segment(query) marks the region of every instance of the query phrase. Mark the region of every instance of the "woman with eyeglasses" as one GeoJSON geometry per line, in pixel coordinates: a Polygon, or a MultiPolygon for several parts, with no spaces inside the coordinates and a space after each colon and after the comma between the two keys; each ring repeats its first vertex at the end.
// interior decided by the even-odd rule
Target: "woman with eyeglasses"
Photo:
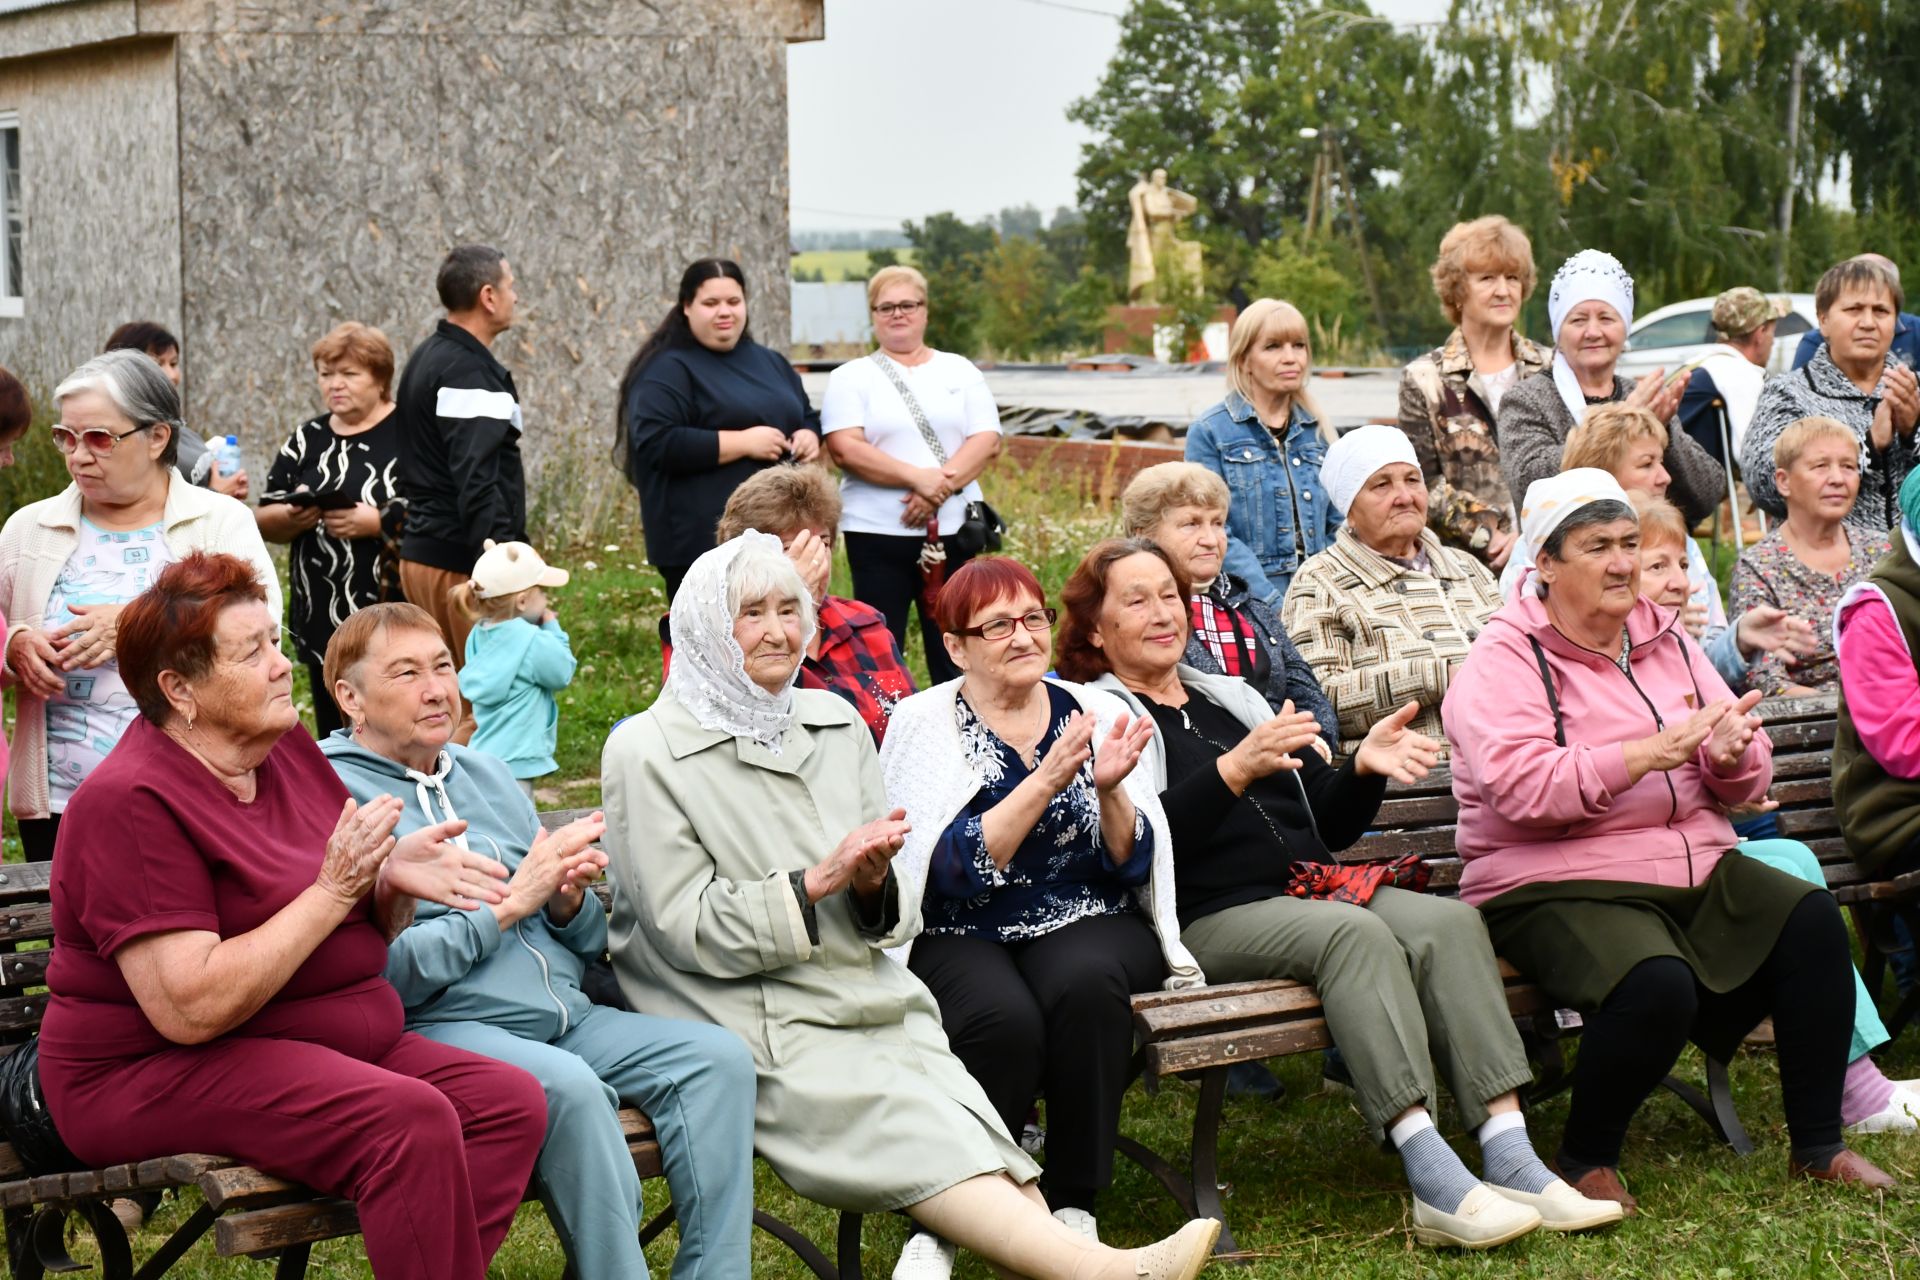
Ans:
{"type": "Polygon", "coordinates": [[[963,356],[933,349],[924,342],[929,316],[927,279],[917,269],[899,265],[880,268],[867,284],[877,350],[866,358],[846,362],[831,372],[820,413],[828,452],[844,474],[842,523],[854,597],[881,610],[904,653],[909,614],[917,605],[930,680],[940,684],[961,674],[946,654],[940,626],[927,607],[922,551],[937,539],[946,578],[984,549],[960,535],[967,504],[984,500],[978,480],[1000,450],[1001,427],[995,402],[979,369],[963,356]]]}
{"type": "Polygon", "coordinates": [[[115,645],[120,610],[150,585],[162,569],[195,549],[236,555],[255,566],[273,618],[281,614],[280,586],[251,512],[236,499],[187,483],[176,470],[182,407],[173,384],[152,358],[136,350],[113,350],[86,362],[54,389],[60,420],[51,431],[73,481],[63,492],[15,511],[0,531],[0,610],[8,620],[3,677],[16,688],[16,728],[7,791],[29,861],[51,860],[61,814],[75,791],[110,751],[137,714],[120,676],[115,645]]]}
{"type": "MultiPolygon", "coordinates": [[[[905,893],[920,900],[924,925],[916,942],[895,952],[934,994],[951,1048],[978,1081],[1011,1133],[1020,1133],[1037,1093],[1046,1097],[1046,1160],[1041,1189],[1057,1218],[1095,1239],[1094,1198],[1111,1183],[1119,1114],[1133,1048],[1130,994],[1202,982],[1198,967],[1180,943],[1172,906],[1172,848],[1156,791],[1135,768],[1154,726],[1108,693],[1048,678],[1054,615],[1030,569],[1007,557],[972,560],[946,582],[937,602],[945,649],[963,677],[907,698],[895,708],[880,758],[889,802],[905,811],[911,830],[893,864],[905,893]]],[[[907,1252],[938,1253],[939,1241],[916,1236],[907,1252]]]]}

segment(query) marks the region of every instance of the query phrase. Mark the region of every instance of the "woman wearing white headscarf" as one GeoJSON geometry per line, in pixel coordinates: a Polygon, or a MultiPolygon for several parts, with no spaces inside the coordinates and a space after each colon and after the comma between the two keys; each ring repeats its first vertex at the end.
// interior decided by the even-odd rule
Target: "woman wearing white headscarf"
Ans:
{"type": "Polygon", "coordinates": [[[1556,344],[1551,368],[1521,381],[1501,400],[1496,429],[1499,451],[1516,508],[1532,483],[1558,474],[1566,438],[1592,405],[1623,402],[1648,409],[1670,428],[1664,464],[1673,479],[1667,496],[1693,524],[1710,516],[1726,495],[1726,481],[1719,463],[1678,426],[1675,417],[1686,379],[1669,382],[1663,368],[1632,382],[1615,372],[1633,316],[1634,281],[1617,259],[1602,251],[1587,248],[1570,257],[1555,275],[1549,290],[1549,316],[1556,344]]]}
{"type": "Polygon", "coordinates": [[[1472,553],[1443,544],[1428,526],[1428,488],[1410,438],[1396,427],[1369,425],[1348,432],[1329,449],[1320,471],[1323,489],[1344,520],[1331,546],[1310,558],[1295,575],[1283,604],[1282,622],[1337,711],[1342,753],[1352,754],[1373,726],[1412,700],[1422,707],[1411,728],[1444,744],[1439,710],[1451,677],[1500,600],[1492,574],[1472,553]]]}
{"type": "Polygon", "coordinates": [[[1130,1252],[1099,1246],[1052,1218],[1033,1184],[1040,1170],[1009,1136],[980,1088],[949,1050],[933,998],[916,978],[882,954],[919,931],[919,897],[904,892],[890,865],[909,829],[900,810],[889,810],[870,733],[851,707],[830,692],[794,688],[814,624],[810,593],[775,538],[750,531],[700,556],[684,579],[670,613],[675,658],[666,688],[653,707],[616,727],[603,754],[606,844],[616,896],[609,945],[623,994],[639,1011],[717,1023],[741,1035],[754,1055],[757,1079],[755,1149],[798,1194],[830,1207],[869,1212],[902,1208],[921,1225],[1009,1270],[1032,1277],[1194,1277],[1209,1256],[1219,1223],[1198,1219],[1164,1241],[1130,1252]]]}

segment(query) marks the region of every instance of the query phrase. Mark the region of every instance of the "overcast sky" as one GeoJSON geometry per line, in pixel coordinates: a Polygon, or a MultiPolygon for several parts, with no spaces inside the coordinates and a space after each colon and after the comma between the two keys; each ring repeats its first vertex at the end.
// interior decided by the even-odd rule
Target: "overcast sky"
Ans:
{"type": "MultiPolygon", "coordinates": [[[[1127,0],[826,0],[826,40],[789,46],[792,225],[797,229],[884,228],[949,209],[971,219],[1028,202],[1048,211],[1075,200],[1075,173],[1086,132],[1065,118],[1069,104],[1094,90],[1117,44],[1119,24],[1127,0]]],[[[1444,18],[1448,0],[1373,0],[1372,10],[1402,23],[1444,18]]]]}

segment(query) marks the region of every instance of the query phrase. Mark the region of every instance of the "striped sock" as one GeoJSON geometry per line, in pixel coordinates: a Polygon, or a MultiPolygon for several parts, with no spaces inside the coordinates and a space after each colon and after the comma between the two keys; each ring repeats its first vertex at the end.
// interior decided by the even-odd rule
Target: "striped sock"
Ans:
{"type": "Polygon", "coordinates": [[[1490,1117],[1480,1128],[1477,1135],[1482,1148],[1484,1180],[1493,1185],[1533,1195],[1542,1194],[1556,1177],[1540,1158],[1530,1142],[1522,1113],[1515,1111],[1490,1117]]]}
{"type": "Polygon", "coordinates": [[[1453,1213],[1478,1182],[1436,1129],[1429,1114],[1422,1110],[1394,1125],[1389,1135],[1404,1164],[1411,1189],[1419,1200],[1445,1213],[1453,1213]]]}

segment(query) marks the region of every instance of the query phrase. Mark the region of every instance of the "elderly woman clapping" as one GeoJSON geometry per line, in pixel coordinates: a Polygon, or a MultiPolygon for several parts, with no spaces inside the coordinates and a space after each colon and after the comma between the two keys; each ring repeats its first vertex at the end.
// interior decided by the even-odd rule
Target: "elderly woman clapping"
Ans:
{"type": "Polygon", "coordinates": [[[1737,700],[1672,613],[1640,597],[1639,523],[1624,491],[1607,472],[1581,468],[1533,485],[1522,507],[1523,534],[1536,548],[1537,581],[1494,616],[1454,680],[1443,710],[1453,758],[1463,899],[1482,907],[1495,948],[1560,1004],[1582,1011],[1585,1024],[1558,1168],[1584,1194],[1634,1204],[1616,1171],[1628,1124],[1689,1040],[1723,1060],[1764,1016],[1773,1016],[1793,1175],[1883,1187],[1892,1179],[1843,1145],[1841,1105],[1854,1002],[1848,931],[1831,894],[1741,854],[1723,809],[1761,801],[1771,779],[1771,745],[1750,712],[1758,693],[1737,700]]]}
{"type": "Polygon", "coordinates": [[[750,1057],[736,1035],[703,1022],[653,1017],[592,1004],[581,990],[584,969],[606,949],[607,915],[587,886],[607,860],[592,844],[603,830],[598,814],[547,833],[505,762],[451,741],[459,708],[452,655],[432,616],[411,604],[388,603],[359,610],[331,635],[325,668],[352,729],[329,735],[321,747],[352,796],[366,804],[391,793],[402,798],[401,835],[457,817],[468,825],[461,842],[510,871],[505,900],[483,913],[424,907],[391,946],[386,973],[407,1009],[409,1028],[428,1039],[511,1063],[539,1078],[548,1098],[549,1128],[538,1167],[544,1197],[580,1280],[611,1280],[648,1274],[638,1237],[642,1216],[640,1181],[609,1094],[652,1117],[680,1229],[674,1274],[684,1277],[746,1275],[751,1231],[753,1077],[750,1057]]]}
{"type": "Polygon", "coordinates": [[[69,1148],[91,1168],[207,1148],[354,1203],[374,1274],[482,1279],[521,1202],[547,1120],[539,1083],[517,1068],[404,1032],[401,1002],[384,977],[389,943],[413,918],[416,901],[438,903],[476,921],[504,899],[498,862],[455,845],[465,823],[439,820],[395,841],[401,801],[384,796],[356,806],[298,720],[277,620],[251,564],[231,556],[194,554],[169,567],[121,614],[126,691],[140,715],[79,789],[63,826],[51,884],[56,944],[47,977],[51,995],[38,1045],[49,1110],[69,1148]]]}
{"type": "Polygon", "coordinates": [[[4,674],[18,688],[16,730],[8,780],[9,799],[30,861],[51,858],[61,817],[77,787],[97,767],[137,714],[116,663],[118,616],[168,565],[194,549],[231,553],[253,565],[274,619],[280,616],[279,582],[250,512],[234,498],[188,484],[175,469],[182,415],[177,391],[153,360],[139,351],[116,350],[89,360],[54,389],[61,420],[51,430],[73,482],[63,492],[15,511],[0,532],[0,611],[8,621],[4,674]]]}
{"type": "Polygon", "coordinates": [[[964,676],[907,699],[896,710],[883,755],[888,796],[917,827],[901,857],[902,877],[922,901],[925,925],[908,963],[939,1001],[948,1038],[1011,1131],[1021,1124],[1038,1092],[1047,1099],[1048,1137],[1044,1191],[1057,1216],[1092,1235],[1095,1196],[1111,1182],[1121,1097],[1131,1076],[1131,994],[1201,981],[1161,887],[1172,881],[1172,853],[1155,794],[1133,768],[1153,726],[1108,695],[1044,677],[1050,665],[1053,615],[1032,572],[1009,558],[985,558],[963,567],[943,588],[939,609],[948,652],[964,676]]]}
{"type": "Polygon", "coordinates": [[[1184,660],[1199,671],[1243,677],[1277,712],[1286,702],[1314,714],[1328,747],[1340,740],[1334,708],[1282,626],[1276,610],[1252,594],[1246,583],[1224,570],[1230,490],[1218,475],[1195,462],[1162,463],[1139,472],[1121,495],[1123,521],[1129,536],[1149,538],[1164,547],[1183,568],[1192,593],[1189,600],[1191,629],[1184,660]]]}
{"type": "Polygon", "coordinates": [[[948,1048],[938,1007],[921,983],[882,952],[919,932],[920,896],[891,865],[911,827],[887,799],[870,733],[851,707],[831,692],[793,687],[814,625],[810,592],[776,538],[749,531],[698,558],[672,603],[674,659],[666,688],[651,709],[616,726],[605,749],[603,783],[615,902],[611,954],[624,995],[640,1011],[714,1022],[738,1033],[752,1050],[758,1080],[755,1149],[793,1189],[820,1204],[859,1211],[901,1209],[940,1239],[969,1248],[1003,1269],[1030,1277],[1193,1277],[1209,1255],[1219,1223],[1198,1219],[1167,1240],[1134,1252],[1108,1249],[1051,1218],[1033,1184],[1039,1170],[1011,1138],[985,1093],[948,1048]]]}
{"type": "Polygon", "coordinates": [[[1865,535],[1884,534],[1900,526],[1897,496],[1916,459],[1915,431],[1920,422],[1920,379],[1890,354],[1904,297],[1899,275],[1880,257],[1869,255],[1840,262],[1824,273],[1816,286],[1816,309],[1824,342],[1805,366],[1771,378],[1762,390],[1741,447],[1744,478],[1755,503],[1778,517],[1787,514],[1787,506],[1774,480],[1776,441],[1792,423],[1811,416],[1836,419],[1852,430],[1863,452],[1859,496],[1845,519],[1849,527],[1865,535]]]}
{"type": "Polygon", "coordinates": [[[1531,1077],[1484,928],[1469,907],[1394,887],[1378,868],[1363,868],[1335,895],[1309,888],[1333,850],[1351,845],[1372,823],[1390,777],[1410,781],[1427,773],[1438,744],[1408,727],[1416,708],[1411,702],[1370,728],[1338,770],[1304,748],[1315,734],[1312,718],[1287,706],[1278,717],[1241,682],[1182,665],[1186,584],[1165,550],[1143,538],[1098,544],[1083,560],[1066,587],[1060,668],[1119,696],[1158,727],[1139,769],[1159,793],[1175,842],[1179,925],[1214,981],[1285,977],[1316,985],[1375,1139],[1389,1137],[1404,1159],[1414,1194],[1414,1234],[1422,1243],[1472,1248],[1495,1246],[1541,1226],[1574,1231],[1618,1221],[1617,1207],[1585,1201],[1552,1176],[1528,1145],[1515,1091],[1531,1077]],[[1484,1144],[1489,1187],[1479,1185],[1435,1131],[1431,1117],[1437,1052],[1459,1107],[1484,1144]]]}
{"type": "Polygon", "coordinates": [[[1422,707],[1412,729],[1430,738],[1441,739],[1440,706],[1451,677],[1500,601],[1492,573],[1470,553],[1444,544],[1428,527],[1428,490],[1409,438],[1397,428],[1371,424],[1347,433],[1329,450],[1320,472],[1328,501],[1346,517],[1332,545],[1308,560],[1295,577],[1282,607],[1283,622],[1337,709],[1341,752],[1350,753],[1375,725],[1412,699],[1422,707]]]}
{"type": "Polygon", "coordinates": [[[1671,429],[1664,465],[1673,478],[1670,499],[1694,523],[1707,518],[1726,495],[1726,479],[1720,464],[1673,421],[1685,384],[1685,378],[1667,379],[1664,370],[1656,370],[1633,382],[1615,373],[1633,315],[1634,281],[1612,255],[1590,249],[1577,252],[1560,267],[1549,288],[1549,314],[1557,347],[1550,369],[1522,380],[1504,399],[1496,421],[1499,450],[1512,498],[1519,503],[1532,483],[1559,473],[1565,440],[1593,405],[1621,402],[1647,409],[1671,429]]]}

